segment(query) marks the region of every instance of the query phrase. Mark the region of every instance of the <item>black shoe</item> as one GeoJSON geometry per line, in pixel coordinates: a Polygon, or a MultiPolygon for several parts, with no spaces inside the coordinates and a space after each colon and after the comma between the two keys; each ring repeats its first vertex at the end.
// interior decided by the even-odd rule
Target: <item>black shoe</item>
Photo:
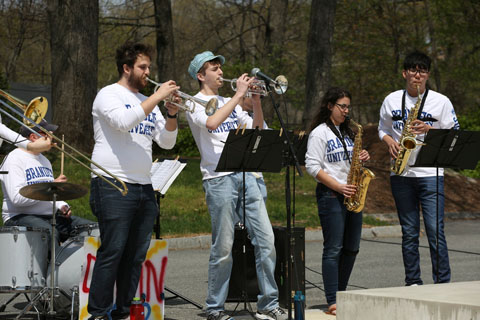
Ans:
{"type": "Polygon", "coordinates": [[[207,316],[207,320],[234,320],[234,318],[230,316],[225,313],[223,312],[225,311],[221,311],[218,313],[211,313],[207,316]]]}
{"type": "Polygon", "coordinates": [[[111,319],[114,320],[118,320],[129,319],[127,318],[131,315],[130,314],[129,312],[118,312],[115,310],[111,312],[111,319]]]}
{"type": "Polygon", "coordinates": [[[108,315],[104,315],[100,316],[92,316],[87,320],[109,320],[109,319],[108,315]]]}

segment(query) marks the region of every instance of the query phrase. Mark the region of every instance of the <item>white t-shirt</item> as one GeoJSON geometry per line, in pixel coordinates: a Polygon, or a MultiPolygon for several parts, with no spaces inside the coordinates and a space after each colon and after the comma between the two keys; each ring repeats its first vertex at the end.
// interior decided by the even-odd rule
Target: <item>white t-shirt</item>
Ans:
{"type": "MultiPolygon", "coordinates": [[[[53,182],[54,178],[51,164],[48,159],[41,154],[37,155],[32,154],[23,149],[18,148],[9,153],[2,166],[2,170],[8,171],[8,174],[0,175],[3,192],[3,199],[2,216],[4,223],[13,216],[20,214],[43,215],[52,215],[53,201],[45,201],[35,200],[24,197],[19,193],[20,189],[28,185],[46,182],[53,182]]],[[[68,203],[62,201],[56,201],[56,208],[59,209],[68,203]]]]}
{"type": "MultiPolygon", "coordinates": [[[[421,118],[432,118],[437,121],[425,121],[425,123],[436,129],[459,129],[459,124],[452,104],[446,96],[429,89],[421,116],[421,118]]],[[[391,120],[395,116],[401,116],[402,112],[402,98],[404,90],[398,90],[388,95],[385,99],[380,110],[380,117],[378,129],[381,141],[386,134],[392,136],[395,141],[399,142],[402,132],[404,124],[402,120],[391,120]]],[[[414,164],[421,147],[417,147],[411,154],[407,165],[401,176],[410,177],[421,177],[436,176],[436,168],[422,167],[409,167],[414,164]]],[[[404,119],[406,120],[410,111],[414,106],[417,101],[417,97],[411,97],[407,92],[405,96],[405,111],[404,119]]],[[[418,141],[423,141],[426,134],[421,134],[416,137],[418,141]]],[[[443,175],[443,169],[439,169],[439,175],[443,175]]]]}
{"type": "Polygon", "coordinates": [[[1,122],[1,115],[0,117],[0,146],[4,138],[6,140],[7,140],[12,143],[19,147],[26,149],[28,144],[30,141],[22,136],[18,133],[10,129],[2,123],[1,122]]]}
{"type": "MultiPolygon", "coordinates": [[[[315,128],[309,135],[305,160],[307,172],[319,182],[316,178],[317,174],[321,169],[341,184],[346,184],[350,166],[349,158],[352,159],[354,142],[347,135],[344,138],[348,154],[348,157],[345,151],[344,147],[341,141],[327,125],[326,123],[322,123],[315,128]]],[[[339,132],[339,127],[336,128],[339,132]]]]}
{"type": "MultiPolygon", "coordinates": [[[[195,102],[195,109],[194,113],[187,112],[187,119],[194,138],[201,155],[200,169],[203,176],[203,180],[224,176],[233,172],[215,172],[219,160],[224,147],[224,143],[227,139],[230,130],[242,127],[245,123],[247,129],[252,129],[253,119],[249,116],[247,112],[242,110],[241,106],[237,105],[227,119],[215,130],[208,130],[206,126],[208,117],[205,113],[204,107],[195,102]]],[[[199,92],[194,97],[207,101],[214,97],[218,99],[218,108],[222,107],[232,98],[227,98],[219,96],[207,96],[199,92]]]]}
{"type": "MultiPolygon", "coordinates": [[[[148,97],[139,93],[135,93],[116,83],[102,88],[95,98],[92,111],[95,144],[92,156],[92,160],[122,180],[129,183],[146,184],[151,184],[150,172],[152,163],[152,139],[156,141],[159,146],[165,149],[171,149],[175,145],[177,130],[171,131],[166,130],[165,126],[166,122],[157,105],[150,114],[146,115],[140,104],[148,97]]],[[[92,169],[104,176],[108,175],[97,168],[92,163],[92,169]]]]}

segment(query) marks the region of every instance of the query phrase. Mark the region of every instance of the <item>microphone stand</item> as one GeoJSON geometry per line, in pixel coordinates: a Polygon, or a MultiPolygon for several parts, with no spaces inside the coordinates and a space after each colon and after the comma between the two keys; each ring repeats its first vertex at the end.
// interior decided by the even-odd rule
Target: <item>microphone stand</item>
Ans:
{"type": "Polygon", "coordinates": [[[288,145],[288,150],[285,156],[286,160],[285,189],[286,201],[287,227],[287,239],[288,243],[287,250],[287,297],[288,315],[288,319],[292,320],[292,298],[291,294],[292,284],[291,284],[293,260],[292,255],[293,249],[292,251],[293,244],[292,240],[291,219],[291,200],[290,177],[290,164],[293,163],[301,177],[304,175],[302,171],[294,149],[293,144],[281,115],[270,88],[270,80],[264,79],[267,85],[267,89],[282,129],[288,145]]]}

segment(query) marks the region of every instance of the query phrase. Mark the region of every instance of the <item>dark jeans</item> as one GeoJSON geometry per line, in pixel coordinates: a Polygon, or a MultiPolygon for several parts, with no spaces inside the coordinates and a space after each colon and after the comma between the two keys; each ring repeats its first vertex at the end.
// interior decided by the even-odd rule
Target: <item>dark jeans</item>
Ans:
{"type": "Polygon", "coordinates": [[[345,291],[349,280],[359,248],[362,228],[362,213],[353,213],[347,210],[343,203],[344,197],[338,193],[328,188],[322,184],[318,183],[316,190],[318,212],[321,224],[324,241],[322,260],[322,273],[326,298],[328,305],[336,304],[336,291],[345,291]]]}
{"type": "Polygon", "coordinates": [[[158,208],[153,190],[151,185],[127,184],[128,194],[124,196],[116,189],[100,178],[94,178],[91,182],[91,191],[90,204],[94,215],[98,218],[100,233],[101,245],[97,252],[96,260],[92,276],[88,305],[88,311],[93,316],[106,315],[113,307],[114,286],[116,283],[116,311],[122,313],[128,313],[130,304],[136,293],[141,271],[141,266],[146,256],[150,243],[154,221],[158,213],[158,208]]]}
{"type": "MultiPolygon", "coordinates": [[[[55,252],[58,252],[60,242],[66,241],[70,236],[75,226],[94,223],[92,221],[74,216],[67,218],[57,213],[56,218],[56,233],[55,231],[56,245],[55,252]]],[[[21,214],[13,217],[6,221],[4,225],[7,226],[20,226],[47,229],[51,236],[52,224],[51,226],[52,219],[52,215],[37,215],[21,214]]],[[[48,241],[48,249],[50,252],[51,246],[50,241],[51,239],[49,236],[48,241]]]]}
{"type": "Polygon", "coordinates": [[[451,274],[449,263],[448,250],[444,230],[444,177],[439,177],[438,208],[439,230],[438,228],[439,256],[439,279],[437,279],[436,235],[437,223],[436,177],[420,177],[418,178],[395,176],[390,177],[393,197],[394,197],[402,230],[402,250],[405,272],[405,281],[406,285],[419,284],[423,284],[421,279],[419,247],[420,225],[420,208],[422,208],[423,217],[426,233],[428,239],[433,272],[433,279],[435,283],[440,283],[449,282],[451,274]]]}

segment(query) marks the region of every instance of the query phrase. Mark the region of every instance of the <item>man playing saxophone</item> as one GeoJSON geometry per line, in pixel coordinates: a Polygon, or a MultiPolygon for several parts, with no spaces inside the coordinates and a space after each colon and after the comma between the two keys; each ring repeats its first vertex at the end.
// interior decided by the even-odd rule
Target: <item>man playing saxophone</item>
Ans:
{"type": "Polygon", "coordinates": [[[406,138],[422,141],[430,128],[441,129],[459,128],[459,124],[452,104],[446,96],[427,88],[426,84],[429,77],[431,59],[423,53],[416,51],[407,55],[404,61],[402,75],[406,82],[406,88],[391,93],[385,98],[380,111],[380,119],[378,129],[380,138],[387,146],[394,163],[390,179],[392,192],[395,202],[402,230],[402,250],[405,272],[405,282],[407,286],[424,284],[421,278],[419,253],[420,213],[421,208],[429,244],[433,270],[433,282],[438,283],[450,282],[450,270],[447,245],[444,230],[444,188],[443,169],[439,169],[438,208],[439,230],[438,267],[436,253],[436,213],[437,197],[436,168],[418,167],[411,167],[414,163],[420,148],[416,146],[410,152],[405,152],[404,146],[398,143],[406,138]]]}

